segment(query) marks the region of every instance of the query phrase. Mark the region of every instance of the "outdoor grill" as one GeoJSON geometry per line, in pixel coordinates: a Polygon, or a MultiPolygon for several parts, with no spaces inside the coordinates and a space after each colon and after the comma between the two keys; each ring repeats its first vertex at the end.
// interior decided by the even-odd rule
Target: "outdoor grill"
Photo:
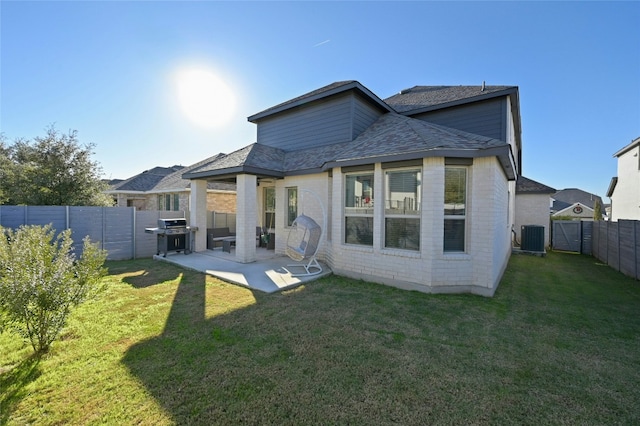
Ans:
{"type": "Polygon", "coordinates": [[[197,230],[197,227],[193,227],[187,226],[187,221],[183,218],[175,218],[171,219],[158,219],[158,228],[145,228],[145,233],[157,234],[157,256],[162,252],[165,258],[167,253],[173,251],[178,252],[183,251],[185,255],[191,253],[191,233],[197,230]]]}

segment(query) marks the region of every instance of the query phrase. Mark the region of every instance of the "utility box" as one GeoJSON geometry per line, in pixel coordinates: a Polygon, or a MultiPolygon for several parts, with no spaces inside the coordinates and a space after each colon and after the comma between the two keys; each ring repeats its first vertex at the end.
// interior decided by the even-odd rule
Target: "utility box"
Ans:
{"type": "Polygon", "coordinates": [[[528,251],[540,252],[544,252],[545,234],[545,230],[544,226],[534,225],[523,225],[521,228],[521,250],[528,251]]]}

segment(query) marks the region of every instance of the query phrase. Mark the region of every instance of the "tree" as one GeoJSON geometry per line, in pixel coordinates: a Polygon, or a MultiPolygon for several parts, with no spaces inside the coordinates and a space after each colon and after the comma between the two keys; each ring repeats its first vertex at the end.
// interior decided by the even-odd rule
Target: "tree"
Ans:
{"type": "Polygon", "coordinates": [[[103,192],[109,188],[100,178],[101,168],[97,162],[91,160],[94,144],[81,145],[75,130],[66,134],[58,132],[53,125],[46,129],[45,137],[36,137],[33,142],[25,139],[17,139],[12,146],[7,148],[0,144],[0,163],[4,160],[7,164],[0,164],[6,172],[7,176],[0,180],[0,201],[7,204],[26,205],[112,205],[112,200],[103,192]]]}
{"type": "Polygon", "coordinates": [[[602,220],[602,205],[600,201],[598,200],[596,200],[594,206],[594,208],[593,219],[597,221],[600,220],[602,220]]]}
{"type": "Polygon", "coordinates": [[[68,316],[73,308],[98,292],[101,288],[101,278],[106,272],[103,266],[107,253],[85,238],[81,257],[78,260],[73,252],[73,243],[70,229],[57,234],[50,224],[45,226],[23,226],[15,231],[0,228],[0,331],[5,327],[12,329],[30,340],[32,347],[37,353],[46,352],[66,323],[68,316]]]}

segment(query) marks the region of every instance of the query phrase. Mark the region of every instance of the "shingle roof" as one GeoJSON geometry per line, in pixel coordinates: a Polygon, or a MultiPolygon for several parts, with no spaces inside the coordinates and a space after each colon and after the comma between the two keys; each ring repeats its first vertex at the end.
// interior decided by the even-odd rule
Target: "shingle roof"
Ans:
{"type": "Polygon", "coordinates": [[[517,180],[516,187],[516,193],[523,194],[523,193],[530,194],[552,194],[556,192],[556,189],[555,189],[523,176],[519,176],[517,180]]]}
{"type": "MultiPolygon", "coordinates": [[[[185,173],[211,163],[225,156],[222,152],[194,164],[183,168],[171,174],[164,177],[153,189],[155,191],[162,191],[169,192],[182,191],[190,188],[191,181],[182,177],[185,173]]],[[[235,185],[230,183],[216,182],[208,182],[207,187],[214,190],[222,190],[235,191],[236,189],[235,185]]]]}
{"type": "Polygon", "coordinates": [[[169,167],[156,167],[152,168],[112,186],[111,191],[148,191],[152,189],[166,176],[183,168],[183,166],[176,166],[169,167]]]}
{"type": "Polygon", "coordinates": [[[261,119],[269,116],[310,102],[328,97],[351,90],[356,90],[364,94],[373,103],[378,105],[382,110],[391,111],[391,108],[376,95],[360,83],[354,80],[343,81],[335,82],[274,106],[248,117],[248,121],[255,122],[261,119]]]}
{"type": "MultiPolygon", "coordinates": [[[[192,170],[184,175],[189,178],[210,177],[234,173],[262,171],[277,176],[291,175],[323,170],[337,165],[383,161],[396,161],[400,155],[402,159],[419,158],[431,155],[465,156],[488,155],[498,155],[505,157],[509,151],[508,144],[498,140],[414,119],[394,113],[389,113],[382,116],[353,141],[289,152],[256,143],[252,144],[202,167],[192,170]]],[[[509,158],[500,158],[504,165],[509,162],[509,158]]]]}
{"type": "Polygon", "coordinates": [[[503,146],[507,146],[506,142],[450,128],[392,113],[388,113],[382,116],[353,141],[347,144],[337,160],[341,161],[362,158],[371,158],[389,155],[416,153],[422,153],[426,151],[438,149],[457,150],[478,150],[503,146]]]}
{"type": "Polygon", "coordinates": [[[383,100],[396,111],[400,113],[406,113],[410,111],[428,109],[436,106],[441,107],[450,105],[454,105],[462,101],[467,102],[472,101],[475,97],[478,100],[499,96],[511,91],[517,90],[517,86],[484,86],[484,91],[482,86],[415,86],[383,100]]]}
{"type": "Polygon", "coordinates": [[[556,192],[552,196],[553,200],[561,201],[570,205],[578,202],[593,209],[597,199],[602,206],[603,204],[601,197],[576,188],[568,188],[556,192]]]}

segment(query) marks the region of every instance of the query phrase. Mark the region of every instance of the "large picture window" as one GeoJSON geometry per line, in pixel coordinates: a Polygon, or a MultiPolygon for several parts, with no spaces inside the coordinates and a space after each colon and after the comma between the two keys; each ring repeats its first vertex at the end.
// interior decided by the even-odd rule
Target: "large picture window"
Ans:
{"type": "Polygon", "coordinates": [[[444,252],[465,252],[466,219],[467,197],[467,168],[463,167],[445,166],[444,223],[444,252]]]}
{"type": "Polygon", "coordinates": [[[390,170],[385,172],[385,247],[412,250],[420,250],[421,174],[421,170],[417,169],[405,170],[390,170]]]}
{"type": "Polygon", "coordinates": [[[345,243],[373,246],[373,235],[374,173],[359,173],[345,175],[345,243]]]}

